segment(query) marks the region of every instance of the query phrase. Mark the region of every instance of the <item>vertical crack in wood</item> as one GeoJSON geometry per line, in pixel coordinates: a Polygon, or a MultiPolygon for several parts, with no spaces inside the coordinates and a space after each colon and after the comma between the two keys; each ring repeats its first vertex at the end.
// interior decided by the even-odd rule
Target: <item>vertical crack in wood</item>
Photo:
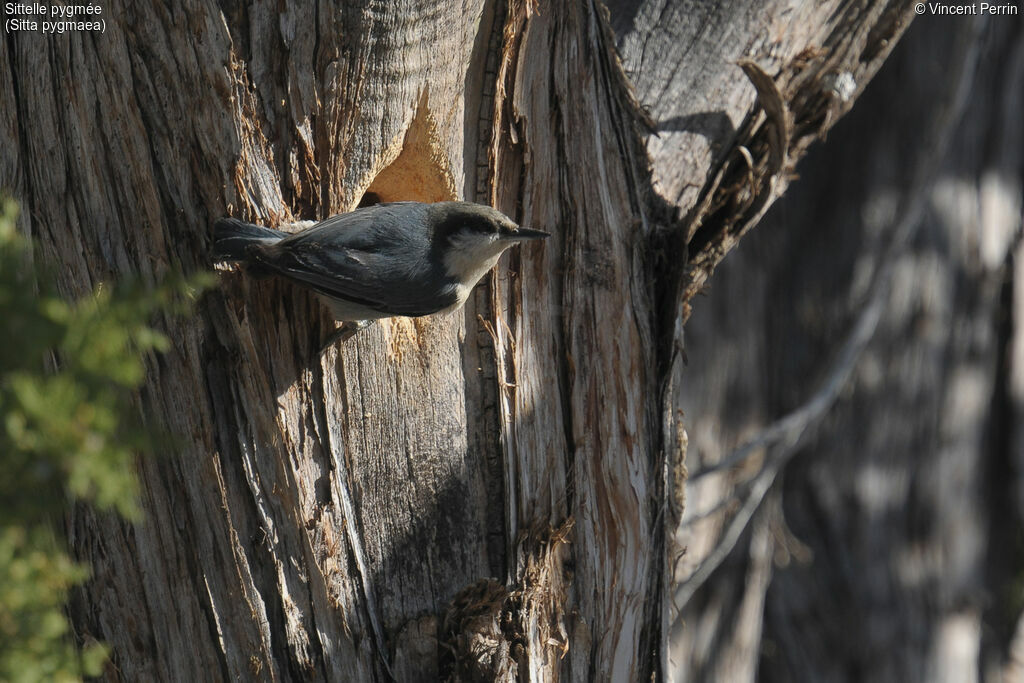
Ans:
{"type": "MultiPolygon", "coordinates": [[[[495,68],[494,91],[490,99],[490,119],[486,151],[488,163],[487,178],[488,203],[495,207],[508,209],[506,205],[520,197],[520,186],[515,182],[509,183],[502,174],[507,157],[514,159],[513,168],[521,167],[522,160],[506,149],[511,112],[510,93],[514,88],[515,64],[530,13],[529,0],[505,0],[499,3],[505,9],[503,21],[494,23],[501,26],[500,42],[495,51],[495,68]]],[[[514,434],[515,424],[514,410],[509,394],[501,388],[516,380],[509,359],[513,352],[511,335],[506,334],[508,326],[499,324],[490,328],[497,383],[497,401],[501,449],[504,455],[504,488],[506,559],[506,569],[510,578],[515,574],[510,562],[515,555],[515,543],[520,521],[517,457],[514,434]]],[[[489,301],[491,314],[497,319],[504,309],[505,292],[501,291],[495,272],[490,277],[491,296],[489,301]]]]}
{"type": "MultiPolygon", "coordinates": [[[[496,319],[498,309],[494,301],[499,285],[496,272],[492,271],[485,279],[486,284],[476,289],[467,308],[466,339],[464,346],[464,376],[466,380],[467,417],[472,406],[477,418],[467,421],[470,450],[485,459],[484,471],[486,492],[487,554],[491,577],[506,577],[511,540],[509,534],[505,464],[509,460],[504,448],[502,417],[505,413],[500,385],[503,377],[496,352],[497,336],[491,321],[496,319]]],[[[506,0],[484,0],[470,68],[474,72],[467,75],[465,85],[465,199],[487,204],[490,199],[494,171],[490,156],[498,72],[507,8],[506,0]]]]}

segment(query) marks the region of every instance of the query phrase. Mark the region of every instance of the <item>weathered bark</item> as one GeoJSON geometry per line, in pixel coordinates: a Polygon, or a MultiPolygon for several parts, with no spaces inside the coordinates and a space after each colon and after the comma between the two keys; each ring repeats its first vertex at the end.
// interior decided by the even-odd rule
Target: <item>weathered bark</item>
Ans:
{"type": "MultiPolygon", "coordinates": [[[[807,401],[816,380],[834,367],[836,350],[870,297],[882,261],[894,262],[879,326],[841,398],[792,462],[735,550],[688,603],[679,652],[694,680],[849,681],[1020,680],[1019,538],[1021,450],[1021,214],[1024,167],[1024,24],[1020,17],[925,18],[915,23],[852,113],[798,169],[801,179],[716,275],[709,299],[699,302],[686,330],[691,364],[683,403],[690,421],[690,473],[699,473],[778,417],[807,401]],[[922,191],[925,209],[912,240],[894,252],[890,236],[904,206],[922,191]],[[949,125],[946,150],[935,150],[936,129],[949,125]],[[928,183],[914,183],[923,164],[928,183]]],[[[695,479],[688,491],[688,515],[696,516],[745,491],[741,486],[765,461],[758,456],[722,474],[695,479]]],[[[684,531],[690,554],[678,569],[686,581],[720,538],[727,508],[684,531]]]]}
{"type": "Polygon", "coordinates": [[[155,278],[172,268],[206,265],[211,221],[225,212],[275,225],[350,209],[365,198],[438,200],[457,196],[491,202],[522,222],[554,231],[547,244],[510,255],[460,315],[384,322],[316,359],[315,350],[332,323],[313,297],[284,283],[227,271],[194,320],[168,327],[176,348],[152,362],[139,407],[152,423],[179,436],[172,453],[140,463],[146,521],[133,526],[80,509],[68,518],[71,541],[96,575],[72,608],[80,637],[105,639],[114,649],[111,679],[432,680],[441,677],[643,681],[666,673],[667,591],[685,437],[678,414],[681,330],[688,304],[724,254],[784,190],[794,161],[846,111],[910,19],[901,2],[770,3],[755,15],[743,3],[553,2],[463,0],[226,5],[197,1],[171,7],[110,4],[105,35],[4,35],[0,59],[0,181],[26,206],[24,224],[60,268],[60,287],[72,296],[126,272],[155,278]]]}

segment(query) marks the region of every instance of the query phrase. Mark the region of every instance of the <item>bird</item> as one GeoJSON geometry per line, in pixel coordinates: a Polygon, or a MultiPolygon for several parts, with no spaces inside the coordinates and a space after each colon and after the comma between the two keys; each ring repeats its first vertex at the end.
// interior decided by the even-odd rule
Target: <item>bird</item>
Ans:
{"type": "Polygon", "coordinates": [[[214,261],[244,264],[253,274],[276,274],[314,291],[327,305],[336,320],[346,323],[327,339],[322,348],[349,337],[375,320],[396,316],[418,317],[460,309],[483,275],[492,269],[504,251],[520,242],[546,239],[551,233],[520,226],[498,210],[481,204],[457,201],[430,203],[406,201],[375,204],[312,223],[306,222],[301,232],[289,233],[229,217],[221,218],[214,224],[214,261]]]}

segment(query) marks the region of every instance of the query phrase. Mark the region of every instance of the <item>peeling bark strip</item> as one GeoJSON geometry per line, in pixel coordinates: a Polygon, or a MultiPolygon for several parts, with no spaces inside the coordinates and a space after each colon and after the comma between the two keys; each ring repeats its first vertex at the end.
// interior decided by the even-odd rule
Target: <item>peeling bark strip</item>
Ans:
{"type": "Polygon", "coordinates": [[[757,91],[757,104],[762,113],[751,116],[736,138],[732,154],[721,167],[686,220],[687,248],[690,255],[688,281],[683,290],[684,306],[702,288],[716,266],[744,233],[758,223],[775,199],[782,195],[792,179],[796,163],[812,143],[822,138],[840,116],[852,106],[854,95],[860,92],[888,54],[910,20],[909,8],[901,13],[882,5],[870,10],[866,26],[851,32],[849,26],[840,26],[827,42],[835,45],[831,51],[815,46],[808,47],[783,66],[780,74],[773,78],[753,60],[741,59],[737,63],[757,91]]]}
{"type": "Polygon", "coordinates": [[[74,598],[78,635],[110,642],[115,654],[109,677],[130,680],[429,680],[490,675],[528,680],[645,680],[667,674],[664,607],[672,548],[665,543],[686,439],[678,412],[682,304],[697,292],[720,259],[785,187],[792,164],[850,103],[831,96],[833,75],[851,74],[859,89],[869,79],[905,23],[908,8],[897,2],[772,2],[755,16],[743,2],[708,3],[581,0],[570,2],[416,0],[246,4],[197,1],[182,4],[111,3],[105,35],[4,35],[0,58],[0,181],[23,205],[23,227],[39,240],[69,296],[129,271],[156,279],[169,268],[206,266],[210,224],[224,213],[280,224],[338,213],[366,198],[434,200],[474,190],[524,223],[555,232],[546,245],[511,253],[467,316],[384,321],[312,363],[313,352],[331,321],[310,295],[276,280],[253,281],[228,271],[195,320],[169,331],[176,349],[152,362],[139,410],[179,438],[177,451],[140,462],[146,521],[133,527],[78,509],[68,516],[69,536],[96,578],[74,598]],[[735,63],[744,58],[761,100],[735,63]]]}

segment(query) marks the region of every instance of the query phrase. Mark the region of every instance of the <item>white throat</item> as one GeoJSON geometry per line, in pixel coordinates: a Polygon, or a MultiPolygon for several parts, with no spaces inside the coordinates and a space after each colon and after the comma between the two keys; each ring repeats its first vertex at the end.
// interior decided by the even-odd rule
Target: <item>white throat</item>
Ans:
{"type": "Polygon", "coordinates": [[[451,247],[445,255],[444,264],[448,274],[458,280],[460,284],[456,287],[460,302],[464,302],[469,293],[484,275],[493,268],[504,250],[513,245],[509,241],[477,235],[464,235],[452,239],[451,247]]]}

